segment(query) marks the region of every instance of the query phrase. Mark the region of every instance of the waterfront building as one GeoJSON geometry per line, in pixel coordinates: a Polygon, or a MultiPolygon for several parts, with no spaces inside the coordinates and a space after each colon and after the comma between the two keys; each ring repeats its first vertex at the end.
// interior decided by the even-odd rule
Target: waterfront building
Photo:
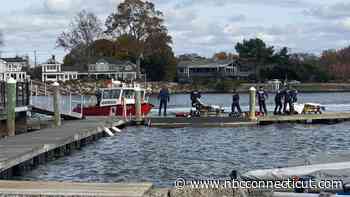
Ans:
{"type": "Polygon", "coordinates": [[[29,64],[28,59],[27,59],[20,57],[15,57],[13,58],[0,58],[0,81],[4,81],[10,78],[11,77],[15,79],[17,81],[22,82],[30,79],[30,77],[25,71],[29,66],[29,64]]]}
{"type": "Polygon", "coordinates": [[[88,76],[97,79],[116,79],[124,81],[132,81],[136,79],[137,79],[137,65],[129,61],[122,61],[107,57],[102,57],[104,58],[99,58],[94,61],[94,63],[88,65],[88,72],[84,73],[79,73],[79,76],[88,76]]]}
{"type": "Polygon", "coordinates": [[[56,62],[55,56],[52,56],[47,62],[41,65],[42,69],[42,81],[45,82],[65,81],[70,80],[74,80],[78,79],[78,72],[74,71],[63,71],[62,68],[62,64],[57,61],[56,62]]]}
{"type": "Polygon", "coordinates": [[[245,79],[254,73],[253,69],[255,65],[249,61],[243,61],[238,59],[234,60],[220,60],[208,59],[200,57],[189,58],[191,59],[180,60],[177,66],[177,75],[179,82],[192,82],[196,78],[213,78],[218,79],[216,78],[227,79],[245,79]]]}

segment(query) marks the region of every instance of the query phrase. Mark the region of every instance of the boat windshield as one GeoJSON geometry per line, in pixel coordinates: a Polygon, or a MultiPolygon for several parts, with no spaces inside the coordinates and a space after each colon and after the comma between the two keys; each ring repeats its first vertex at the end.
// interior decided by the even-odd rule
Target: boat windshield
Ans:
{"type": "Polygon", "coordinates": [[[119,99],[121,90],[119,89],[115,89],[113,90],[104,90],[103,93],[103,99],[119,99]]]}
{"type": "Polygon", "coordinates": [[[135,91],[130,89],[131,90],[123,90],[122,96],[127,99],[133,99],[135,95],[135,91]]]}

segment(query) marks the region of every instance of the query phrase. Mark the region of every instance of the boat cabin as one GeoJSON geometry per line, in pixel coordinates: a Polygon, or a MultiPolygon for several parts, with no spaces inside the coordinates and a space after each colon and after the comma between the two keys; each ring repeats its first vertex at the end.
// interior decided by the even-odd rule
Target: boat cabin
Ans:
{"type": "MultiPolygon", "coordinates": [[[[125,105],[126,104],[135,104],[135,95],[136,93],[134,88],[107,88],[99,90],[101,91],[101,99],[100,106],[121,105],[122,103],[122,98],[124,98],[125,105]]],[[[144,102],[145,102],[149,101],[148,100],[145,89],[141,89],[142,104],[144,102]]]]}

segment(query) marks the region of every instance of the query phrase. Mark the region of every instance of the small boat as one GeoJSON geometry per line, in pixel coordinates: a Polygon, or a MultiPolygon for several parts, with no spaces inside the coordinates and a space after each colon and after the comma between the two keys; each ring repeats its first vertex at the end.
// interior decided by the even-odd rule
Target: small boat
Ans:
{"type": "Polygon", "coordinates": [[[125,84],[118,82],[113,81],[109,88],[105,88],[99,89],[101,98],[99,104],[91,106],[85,106],[84,105],[82,109],[81,106],[77,106],[73,111],[78,113],[82,113],[83,116],[134,116],[136,113],[135,97],[136,93],[135,91],[138,87],[141,91],[141,112],[143,116],[148,115],[151,110],[154,106],[148,102],[149,98],[147,95],[147,90],[142,88],[137,84],[125,84]]]}

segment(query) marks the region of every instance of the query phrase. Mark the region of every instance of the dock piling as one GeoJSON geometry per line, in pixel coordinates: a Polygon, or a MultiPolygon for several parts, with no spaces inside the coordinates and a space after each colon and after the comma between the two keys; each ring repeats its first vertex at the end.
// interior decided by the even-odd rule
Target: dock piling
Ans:
{"type": "Polygon", "coordinates": [[[142,100],[141,96],[142,98],[141,93],[141,89],[138,87],[136,87],[135,90],[135,105],[136,105],[135,107],[136,111],[135,116],[136,114],[136,121],[140,122],[141,120],[142,122],[142,117],[141,104],[142,106],[141,101],[142,100]]]}
{"type": "Polygon", "coordinates": [[[54,126],[57,127],[61,126],[60,108],[59,103],[60,92],[59,89],[59,84],[56,82],[53,84],[54,88],[53,103],[54,107],[53,105],[54,111],[54,126]]]}
{"type": "Polygon", "coordinates": [[[251,87],[249,90],[250,94],[250,110],[249,119],[253,121],[257,120],[255,113],[256,111],[256,89],[255,87],[251,87]]]}
{"type": "Polygon", "coordinates": [[[15,110],[16,106],[16,85],[17,81],[12,78],[11,78],[7,81],[6,85],[7,91],[6,107],[7,115],[7,135],[10,136],[15,136],[15,124],[16,114],[15,110]]]}

